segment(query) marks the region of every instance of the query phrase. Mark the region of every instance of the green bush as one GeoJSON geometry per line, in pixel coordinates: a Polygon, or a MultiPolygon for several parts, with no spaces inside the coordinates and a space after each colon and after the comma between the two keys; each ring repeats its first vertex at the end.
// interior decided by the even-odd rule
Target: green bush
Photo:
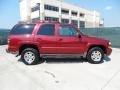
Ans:
{"type": "Polygon", "coordinates": [[[7,44],[8,35],[10,31],[11,30],[5,29],[0,29],[0,45],[4,45],[7,44]]]}

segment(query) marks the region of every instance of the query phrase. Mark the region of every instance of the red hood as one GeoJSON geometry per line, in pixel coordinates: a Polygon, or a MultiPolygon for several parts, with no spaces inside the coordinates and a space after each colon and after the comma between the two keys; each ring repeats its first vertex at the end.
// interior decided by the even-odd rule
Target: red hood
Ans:
{"type": "Polygon", "coordinates": [[[97,44],[107,46],[109,44],[109,40],[104,39],[92,36],[88,36],[86,35],[81,38],[86,41],[87,42],[88,42],[92,44],[97,44]]]}

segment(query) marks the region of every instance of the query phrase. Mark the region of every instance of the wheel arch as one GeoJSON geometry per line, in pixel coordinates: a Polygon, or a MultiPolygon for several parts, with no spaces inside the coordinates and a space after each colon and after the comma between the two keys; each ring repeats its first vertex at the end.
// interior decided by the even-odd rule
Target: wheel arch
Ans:
{"type": "Polygon", "coordinates": [[[100,48],[104,51],[104,54],[106,54],[106,47],[103,45],[90,45],[87,51],[87,52],[91,49],[95,47],[99,47],[100,48]]]}
{"type": "Polygon", "coordinates": [[[20,46],[19,51],[19,55],[21,55],[22,51],[27,48],[33,48],[37,50],[39,53],[39,49],[37,45],[31,44],[22,44],[24,45],[20,46]]]}

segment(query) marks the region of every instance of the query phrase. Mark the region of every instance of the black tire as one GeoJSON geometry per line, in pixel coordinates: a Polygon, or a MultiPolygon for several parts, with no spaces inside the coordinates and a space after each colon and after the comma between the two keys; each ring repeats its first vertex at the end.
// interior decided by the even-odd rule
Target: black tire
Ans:
{"type": "Polygon", "coordinates": [[[88,52],[86,57],[88,61],[89,62],[93,64],[99,64],[103,62],[104,55],[104,51],[100,48],[98,47],[94,47],[92,48],[88,51],[88,52]],[[96,53],[97,53],[97,54],[96,55],[96,53]]]}
{"type": "Polygon", "coordinates": [[[26,65],[35,65],[38,64],[40,58],[40,55],[39,52],[35,49],[34,48],[27,48],[23,50],[21,54],[21,58],[23,62],[25,63],[26,65]],[[28,55],[27,57],[26,55],[28,55]],[[32,56],[32,57],[29,57],[32,56]],[[29,56],[30,55],[30,56],[29,56]],[[30,59],[29,59],[30,58],[30,59]],[[32,59],[31,58],[32,58],[32,59]],[[30,61],[31,60],[31,61],[30,61]]]}

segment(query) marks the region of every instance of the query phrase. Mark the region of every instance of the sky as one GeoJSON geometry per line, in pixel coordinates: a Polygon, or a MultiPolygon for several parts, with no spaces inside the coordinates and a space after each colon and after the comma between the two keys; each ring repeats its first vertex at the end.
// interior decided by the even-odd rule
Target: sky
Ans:
{"type": "MultiPolygon", "coordinates": [[[[100,12],[102,18],[104,18],[105,27],[120,27],[120,0],[63,0],[66,2],[82,7],[88,9],[95,10],[99,12],[100,12]]],[[[19,20],[20,22],[20,17],[19,4],[19,0],[0,0],[0,28],[2,28],[11,29],[19,20]]]]}

